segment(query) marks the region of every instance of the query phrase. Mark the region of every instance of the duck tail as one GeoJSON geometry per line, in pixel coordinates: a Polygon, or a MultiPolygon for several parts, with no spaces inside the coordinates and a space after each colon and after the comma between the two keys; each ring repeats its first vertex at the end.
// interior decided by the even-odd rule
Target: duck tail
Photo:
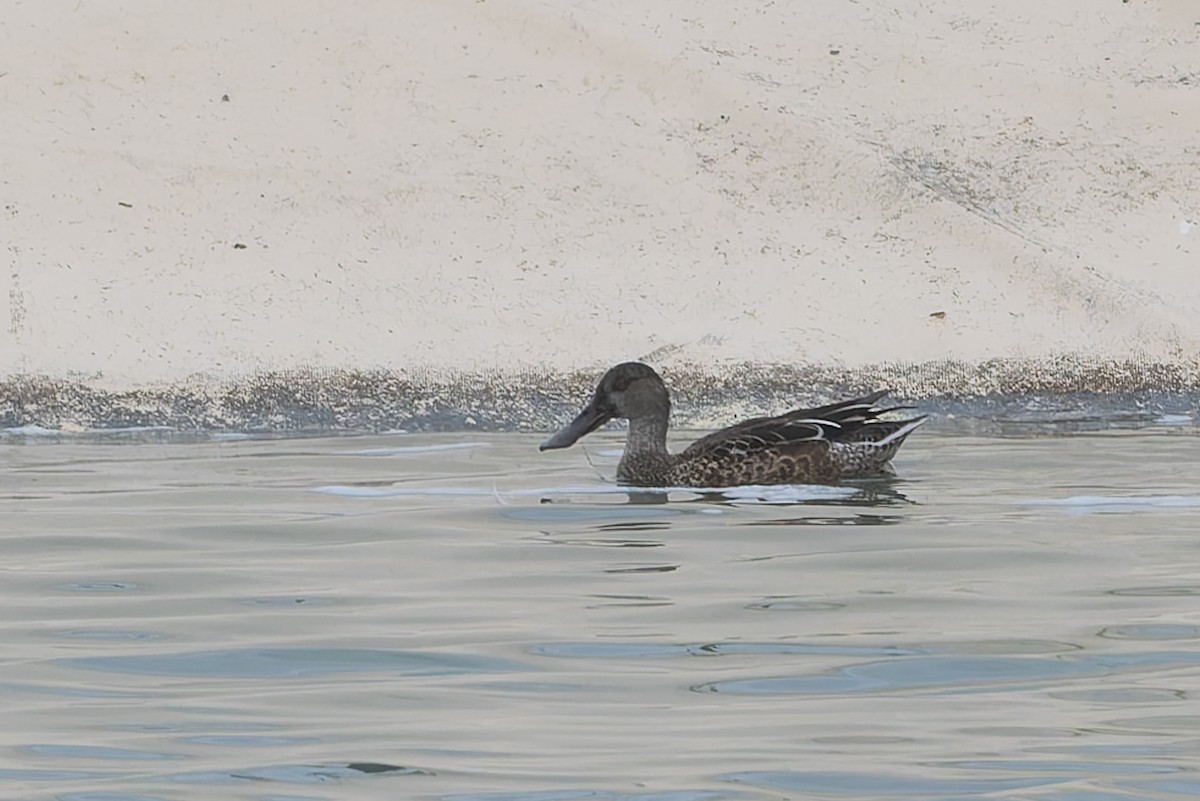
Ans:
{"type": "Polygon", "coordinates": [[[927,415],[923,415],[900,423],[898,427],[879,440],[876,440],[873,444],[878,447],[885,447],[891,445],[899,446],[908,435],[919,426],[925,423],[928,417],[927,415]]]}

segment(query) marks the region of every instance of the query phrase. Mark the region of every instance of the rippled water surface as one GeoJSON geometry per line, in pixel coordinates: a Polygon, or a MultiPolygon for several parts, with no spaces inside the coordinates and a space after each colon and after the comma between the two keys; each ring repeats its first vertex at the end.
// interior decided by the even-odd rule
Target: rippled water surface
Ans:
{"type": "Polygon", "coordinates": [[[838,488],[779,488],[719,493],[625,491],[612,487],[620,435],[593,435],[587,447],[539,455],[534,436],[404,435],[306,440],[123,443],[14,433],[0,437],[0,710],[0,798],[76,801],[397,799],[457,801],[716,801],[720,799],[1179,799],[1200,797],[1200,438],[1193,429],[1165,428],[1059,437],[984,439],[917,431],[896,460],[898,479],[838,488]]]}

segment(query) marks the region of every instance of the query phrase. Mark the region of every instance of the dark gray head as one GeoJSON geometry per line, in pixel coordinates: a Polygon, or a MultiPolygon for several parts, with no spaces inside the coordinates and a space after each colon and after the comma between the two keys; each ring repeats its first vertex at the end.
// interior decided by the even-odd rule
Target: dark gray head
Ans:
{"type": "Polygon", "coordinates": [[[653,368],[638,362],[626,362],[609,369],[601,380],[588,404],[572,422],[542,443],[539,449],[544,450],[568,447],[613,418],[636,419],[661,417],[665,423],[670,411],[670,401],[665,385],[653,368]]]}

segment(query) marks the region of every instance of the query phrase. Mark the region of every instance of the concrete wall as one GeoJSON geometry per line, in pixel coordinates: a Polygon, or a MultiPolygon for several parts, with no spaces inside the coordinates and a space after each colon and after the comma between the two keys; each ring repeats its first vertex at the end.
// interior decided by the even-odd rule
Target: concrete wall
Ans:
{"type": "Polygon", "coordinates": [[[735,363],[854,369],[891,364],[1045,360],[1062,353],[1092,365],[1132,362],[1200,381],[1200,7],[1192,0],[900,0],[889,2],[410,0],[199,0],[86,3],[46,0],[9,5],[0,31],[0,275],[0,377],[66,379],[95,390],[243,380],[267,370],[379,370],[437,376],[553,374],[637,357],[719,373],[735,363]]]}

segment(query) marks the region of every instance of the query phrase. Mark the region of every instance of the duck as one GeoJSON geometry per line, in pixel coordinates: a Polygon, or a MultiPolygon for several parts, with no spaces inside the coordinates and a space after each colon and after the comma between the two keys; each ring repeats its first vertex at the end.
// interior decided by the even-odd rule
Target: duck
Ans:
{"type": "Polygon", "coordinates": [[[888,473],[891,459],[911,432],[927,421],[927,415],[900,419],[880,419],[882,415],[912,407],[879,408],[876,404],[889,393],[889,389],[819,407],[793,410],[781,415],[756,417],[706,435],[678,453],[669,453],[666,443],[671,402],[665,382],[651,366],[641,362],[624,362],[605,372],[586,407],[569,423],[540,444],[539,451],[567,448],[614,418],[629,420],[626,444],[617,471],[617,482],[630,486],[720,488],[746,485],[803,484],[832,484],[844,480],[888,473]]]}

